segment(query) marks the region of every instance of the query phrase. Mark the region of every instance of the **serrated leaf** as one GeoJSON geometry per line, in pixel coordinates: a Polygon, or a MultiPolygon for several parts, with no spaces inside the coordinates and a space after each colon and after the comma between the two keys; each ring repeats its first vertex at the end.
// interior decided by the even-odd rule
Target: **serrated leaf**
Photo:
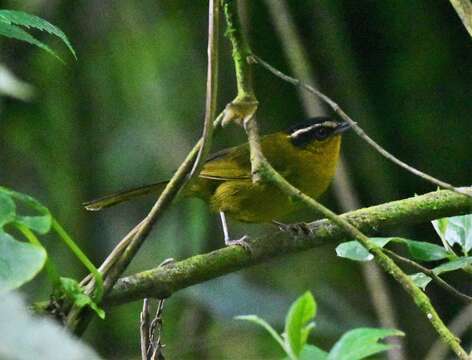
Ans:
{"type": "Polygon", "coordinates": [[[449,257],[450,254],[444,247],[431,243],[411,240],[405,239],[401,239],[405,242],[412,257],[418,260],[423,261],[435,261],[444,259],[449,257]]]}
{"type": "Polygon", "coordinates": [[[29,243],[17,241],[13,237],[6,233],[0,231],[0,293],[6,291],[19,287],[33,278],[36,274],[40,272],[45,263],[47,256],[46,252],[43,248],[29,243]]]}
{"type": "Polygon", "coordinates": [[[306,342],[309,332],[313,327],[313,325],[308,323],[315,317],[317,306],[315,300],[311,292],[307,291],[292,304],[287,314],[285,324],[285,329],[284,331],[288,345],[294,355],[298,357],[306,342]]]}
{"type": "Polygon", "coordinates": [[[472,265],[472,257],[462,257],[452,261],[442,264],[438,266],[431,270],[437,275],[439,275],[446,272],[457,271],[455,270],[463,269],[468,266],[472,265]]]}
{"type": "Polygon", "coordinates": [[[44,50],[49,53],[62,62],[64,61],[50,48],[45,44],[37,39],[33,36],[24,30],[17,26],[12,24],[8,24],[4,22],[0,22],[0,35],[18,40],[23,41],[36,46],[44,50]]]}
{"type": "Polygon", "coordinates": [[[419,287],[424,290],[425,290],[426,286],[431,282],[432,278],[423,273],[419,272],[421,273],[417,273],[410,275],[409,276],[414,283],[419,287]]]}
{"type": "MultiPolygon", "coordinates": [[[[339,244],[336,249],[337,256],[345,258],[356,261],[370,261],[373,259],[373,255],[362,245],[357,241],[350,241],[339,244]]],[[[369,239],[378,246],[382,248],[396,238],[387,238],[377,237],[375,238],[371,238],[369,239]]]]}
{"type": "Polygon", "coordinates": [[[284,351],[288,351],[287,350],[283,341],[282,337],[273,329],[271,325],[267,323],[264,319],[261,318],[256,315],[242,315],[234,317],[236,320],[240,320],[247,321],[254,323],[262,327],[277,341],[284,351]]]}
{"type": "Polygon", "coordinates": [[[46,234],[50,231],[52,222],[51,215],[34,216],[17,216],[14,221],[27,226],[31,230],[36,232],[42,235],[46,234]]]}
{"type": "Polygon", "coordinates": [[[9,10],[0,10],[0,22],[3,22],[7,24],[13,24],[29,28],[33,28],[41,31],[45,31],[59,38],[67,47],[76,60],[77,58],[76,53],[67,37],[64,32],[54,25],[43,19],[37,16],[23,12],[19,11],[9,10]]]}
{"type": "Polygon", "coordinates": [[[16,207],[14,202],[8,194],[2,193],[0,191],[0,231],[3,227],[3,226],[13,221],[15,218],[16,207]]]}
{"type": "Polygon", "coordinates": [[[62,277],[60,279],[61,285],[65,295],[76,305],[81,308],[87,306],[94,310],[101,319],[105,319],[105,313],[103,309],[99,308],[97,304],[93,301],[91,297],[86,294],[83,289],[78,282],[74,279],[62,277]]]}
{"type": "Polygon", "coordinates": [[[404,336],[403,332],[393,329],[360,328],[345,333],[336,343],[329,353],[327,360],[356,360],[363,359],[367,357],[393,348],[394,346],[378,342],[380,340],[390,336],[404,336]]]}

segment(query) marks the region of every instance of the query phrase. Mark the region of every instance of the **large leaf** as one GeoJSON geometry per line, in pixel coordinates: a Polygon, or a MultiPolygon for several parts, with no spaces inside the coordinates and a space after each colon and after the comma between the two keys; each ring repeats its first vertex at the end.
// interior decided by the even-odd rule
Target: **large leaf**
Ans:
{"type": "Polygon", "coordinates": [[[28,243],[17,241],[9,235],[0,231],[0,292],[2,292],[16,288],[31,280],[43,267],[47,257],[45,250],[41,247],[28,243]]]}
{"type": "Polygon", "coordinates": [[[472,249],[472,214],[467,215],[459,216],[436,220],[432,222],[435,229],[443,240],[451,246],[457,244],[461,247],[463,252],[466,254],[472,249]]]}
{"type": "Polygon", "coordinates": [[[4,198],[9,198],[12,203],[14,199],[20,202],[39,213],[41,215],[31,216],[14,215],[10,220],[24,225],[30,229],[40,234],[45,234],[49,232],[52,222],[52,218],[49,210],[38,201],[31,196],[21,193],[2,187],[0,187],[0,228],[2,224],[2,203],[4,198]]]}
{"type": "Polygon", "coordinates": [[[406,239],[401,239],[405,242],[412,257],[418,260],[423,261],[435,261],[444,259],[449,257],[450,253],[443,247],[438,245],[426,242],[410,240],[406,239]]]}
{"type": "MultiPolygon", "coordinates": [[[[0,10],[0,22],[9,25],[14,25],[23,26],[27,28],[33,28],[41,31],[45,31],[49,33],[58,37],[67,47],[74,57],[77,58],[75,51],[71,45],[66,35],[57,27],[53,25],[47,21],[37,16],[26,13],[25,12],[9,10],[0,10]]],[[[34,43],[35,46],[39,44],[34,43]]]]}
{"type": "Polygon", "coordinates": [[[51,217],[48,213],[47,215],[37,216],[16,216],[15,222],[22,224],[41,235],[47,234],[50,230],[52,221],[51,217]]]}
{"type": "Polygon", "coordinates": [[[380,340],[390,336],[404,336],[403,332],[393,329],[360,328],[345,333],[336,343],[329,353],[327,360],[354,360],[363,359],[367,357],[393,348],[393,346],[388,344],[379,343],[380,340]]]}
{"type": "MultiPolygon", "coordinates": [[[[373,255],[369,253],[367,249],[357,241],[349,241],[339,244],[336,249],[337,256],[345,258],[356,261],[369,261],[373,259],[373,255]]],[[[386,238],[378,237],[376,238],[371,238],[369,239],[378,246],[382,248],[391,241],[396,238],[386,238]]]]}
{"type": "Polygon", "coordinates": [[[5,194],[0,192],[0,230],[1,230],[3,226],[13,221],[15,218],[16,207],[14,202],[8,194],[5,194]]]}
{"type": "Polygon", "coordinates": [[[286,340],[291,351],[297,358],[305,344],[310,331],[313,329],[314,325],[311,321],[315,317],[317,306],[314,298],[311,292],[307,291],[292,304],[287,314],[285,325],[285,332],[286,340]]]}

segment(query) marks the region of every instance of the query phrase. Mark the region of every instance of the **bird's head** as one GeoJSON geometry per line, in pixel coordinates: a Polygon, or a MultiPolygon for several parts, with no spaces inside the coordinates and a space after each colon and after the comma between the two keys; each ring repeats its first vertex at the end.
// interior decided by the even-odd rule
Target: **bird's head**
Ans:
{"type": "Polygon", "coordinates": [[[314,117],[291,127],[286,131],[293,145],[297,147],[304,148],[308,146],[321,149],[332,146],[340,143],[340,135],[352,127],[346,122],[338,122],[329,117],[314,117]]]}

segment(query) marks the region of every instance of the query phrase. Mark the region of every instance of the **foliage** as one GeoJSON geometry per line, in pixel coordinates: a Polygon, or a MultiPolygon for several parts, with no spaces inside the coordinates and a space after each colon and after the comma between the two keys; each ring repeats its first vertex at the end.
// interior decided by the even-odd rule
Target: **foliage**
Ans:
{"type": "MultiPolygon", "coordinates": [[[[400,244],[406,246],[409,254],[412,259],[425,262],[440,261],[445,261],[431,270],[436,275],[459,270],[470,270],[472,263],[472,257],[468,255],[472,247],[472,214],[439,219],[432,222],[434,228],[441,239],[443,246],[441,246],[427,242],[417,241],[397,237],[381,238],[372,238],[376,245],[382,248],[390,243],[400,244]],[[453,249],[454,245],[459,248],[463,255],[458,256],[453,249]]],[[[369,261],[373,259],[373,255],[360,244],[356,241],[348,241],[338,245],[336,249],[337,256],[357,261],[369,261]]],[[[421,272],[410,275],[418,286],[424,290],[433,278],[421,272]]]]}
{"type": "Polygon", "coordinates": [[[339,339],[328,353],[316,346],[307,343],[308,337],[310,333],[315,327],[315,323],[312,321],[316,315],[316,311],[317,307],[316,302],[311,292],[307,291],[301,296],[291,305],[286,317],[284,333],[280,335],[263,319],[255,315],[251,315],[237,316],[236,319],[249,321],[257,324],[263,327],[282,348],[291,360],[359,360],[384,351],[391,349],[392,345],[381,343],[378,341],[390,336],[403,336],[404,334],[400,331],[391,329],[362,328],[351,330],[346,333],[339,339]]]}
{"type": "Polygon", "coordinates": [[[22,27],[28,29],[32,28],[40,31],[44,31],[56,36],[65,44],[76,60],[77,58],[76,53],[67,37],[62,30],[43,19],[37,16],[20,11],[6,10],[0,10],[0,35],[29,43],[38,47],[46,51],[61,61],[63,60],[48,46],[23,29],[22,27]]]}
{"type": "Polygon", "coordinates": [[[39,273],[46,263],[49,277],[53,285],[55,293],[59,296],[63,294],[75,303],[82,306],[89,305],[100,317],[104,317],[103,310],[99,309],[95,302],[100,300],[101,296],[102,282],[101,276],[95,267],[55,219],[47,208],[31,196],[8,189],[0,186],[0,293],[8,291],[19,287],[30,280],[39,273]],[[84,294],[75,280],[59,277],[55,267],[37,236],[48,234],[52,228],[73,252],[77,257],[94,275],[99,287],[94,300],[84,294]],[[13,231],[7,232],[7,228],[13,230],[18,230],[29,242],[18,241],[13,235],[13,231]],[[28,215],[20,214],[18,210],[19,205],[36,214],[28,215]]]}

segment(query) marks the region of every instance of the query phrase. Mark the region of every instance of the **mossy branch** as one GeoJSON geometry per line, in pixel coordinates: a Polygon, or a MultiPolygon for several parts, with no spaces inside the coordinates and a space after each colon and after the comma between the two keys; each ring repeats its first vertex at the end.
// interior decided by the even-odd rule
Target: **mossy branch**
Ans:
{"type": "MultiPolygon", "coordinates": [[[[118,280],[112,291],[105,299],[105,303],[109,305],[121,304],[149,297],[162,298],[167,297],[177,291],[263,262],[267,260],[293,253],[304,251],[328,243],[336,243],[352,239],[342,228],[327,220],[320,220],[307,224],[310,234],[295,236],[289,232],[276,230],[269,234],[249,240],[252,252],[248,252],[239,246],[232,246],[213,251],[209,253],[195,256],[169,265],[141,272],[118,280]]],[[[466,214],[472,212],[472,201],[468,198],[447,190],[443,190],[387,203],[346,213],[340,216],[365,234],[374,235],[383,230],[400,226],[427,222],[439,218],[466,214]]],[[[472,194],[472,187],[462,189],[472,194]]]]}
{"type": "MultiPolygon", "coordinates": [[[[346,233],[358,241],[372,253],[376,262],[397,281],[401,284],[404,289],[412,298],[418,307],[426,316],[442,339],[447,343],[460,359],[469,359],[468,355],[461,346],[459,341],[445,325],[435,310],[426,294],[420,289],[406,273],[372,241],[356,227],[292,185],[281,176],[271,165],[263,155],[260,144],[257,123],[253,112],[242,118],[247,135],[250,148],[252,176],[254,181],[264,181],[274,184],[292,200],[299,202],[321,214],[342,229],[346,233]]],[[[247,61],[251,60],[249,56],[243,57],[238,53],[248,47],[242,35],[241,30],[234,27],[239,25],[237,12],[233,2],[229,2],[234,5],[225,9],[228,28],[241,36],[231,38],[233,46],[233,57],[237,78],[250,78],[251,74],[240,74],[241,69],[238,63],[242,59],[247,61]],[[237,44],[238,40],[244,43],[237,44]]],[[[322,96],[324,100],[328,99],[328,104],[340,113],[341,117],[351,125],[358,134],[361,129],[349,117],[340,110],[339,106],[325,96],[322,96]]],[[[440,184],[444,187],[459,192],[449,184],[440,184]]],[[[428,176],[412,168],[410,170],[424,177],[428,176]]],[[[438,180],[429,176],[429,180],[438,184],[438,180]]],[[[408,165],[392,157],[396,161],[404,166],[408,165]]],[[[365,133],[364,138],[367,142],[368,138],[365,133]]],[[[251,68],[247,67],[245,68],[249,72],[251,68]]],[[[250,88],[249,93],[254,93],[250,88]]],[[[383,150],[379,147],[378,151],[383,150]]]]}

